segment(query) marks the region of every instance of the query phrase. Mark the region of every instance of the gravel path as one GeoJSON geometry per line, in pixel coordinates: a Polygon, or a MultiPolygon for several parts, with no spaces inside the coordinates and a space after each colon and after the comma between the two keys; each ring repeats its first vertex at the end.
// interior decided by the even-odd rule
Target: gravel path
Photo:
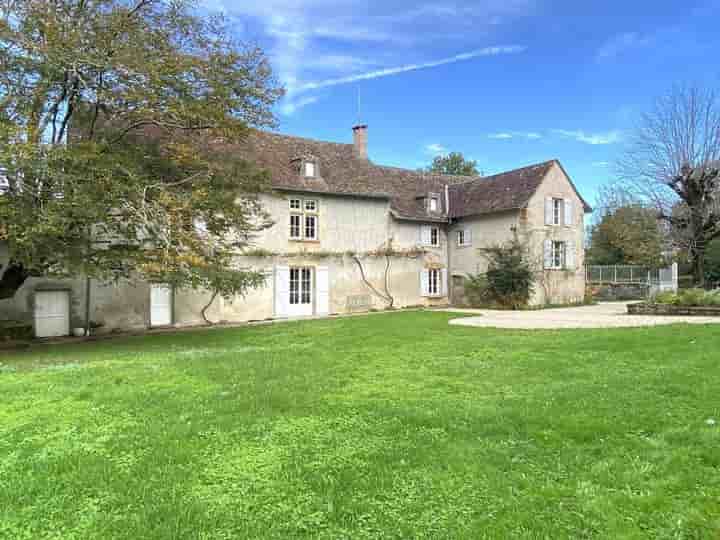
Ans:
{"type": "Polygon", "coordinates": [[[577,307],[547,309],[534,311],[514,311],[449,309],[448,311],[462,313],[478,313],[478,317],[468,317],[451,320],[451,325],[520,329],[596,328],[637,327],[663,325],[680,323],[703,324],[720,323],[720,317],[660,316],[649,316],[627,315],[626,303],[601,303],[597,305],[577,307]]]}

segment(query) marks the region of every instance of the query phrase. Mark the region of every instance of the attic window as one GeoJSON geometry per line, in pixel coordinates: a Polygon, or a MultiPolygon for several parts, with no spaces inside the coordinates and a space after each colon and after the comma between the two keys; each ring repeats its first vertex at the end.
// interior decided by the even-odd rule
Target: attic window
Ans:
{"type": "Polygon", "coordinates": [[[440,199],[438,195],[436,194],[430,194],[428,202],[428,208],[429,212],[436,213],[440,211],[440,199]]]}
{"type": "Polygon", "coordinates": [[[303,175],[307,178],[312,178],[316,177],[316,164],[311,161],[304,161],[302,167],[303,175]]]}

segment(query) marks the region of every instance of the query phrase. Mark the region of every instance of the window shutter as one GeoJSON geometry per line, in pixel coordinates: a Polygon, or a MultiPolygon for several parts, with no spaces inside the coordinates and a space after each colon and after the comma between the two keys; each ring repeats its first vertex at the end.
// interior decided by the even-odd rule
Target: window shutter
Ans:
{"type": "Polygon", "coordinates": [[[289,267],[285,266],[275,266],[275,285],[274,289],[275,301],[275,317],[287,317],[289,313],[289,267]]]}
{"type": "Polygon", "coordinates": [[[472,241],[472,230],[471,228],[467,228],[466,230],[465,228],[465,244],[469,246],[471,246],[473,242],[472,241]]]}
{"type": "Polygon", "coordinates": [[[575,270],[576,266],[576,247],[574,242],[565,242],[565,263],[566,269],[571,270],[575,270]]]}
{"type": "Polygon", "coordinates": [[[544,268],[549,269],[553,267],[552,260],[552,240],[546,239],[544,242],[544,268]]]}
{"type": "Polygon", "coordinates": [[[421,245],[425,246],[429,246],[431,243],[431,227],[426,225],[422,225],[424,226],[421,226],[421,242],[420,240],[421,245]]]}
{"type": "Polygon", "coordinates": [[[316,313],[319,315],[325,315],[329,314],[329,272],[328,267],[321,266],[316,268],[315,275],[316,273],[316,313]]]}
{"type": "Polygon", "coordinates": [[[429,273],[427,269],[420,270],[420,296],[425,297],[429,296],[429,273]]]}
{"type": "Polygon", "coordinates": [[[573,204],[572,200],[568,199],[564,199],[564,226],[573,226],[573,204]]]}
{"type": "Polygon", "coordinates": [[[545,201],[545,225],[553,225],[553,199],[549,196],[545,201]]]}
{"type": "Polygon", "coordinates": [[[448,269],[445,268],[441,269],[441,296],[446,297],[448,294],[448,283],[447,281],[448,277],[447,270],[448,269]]]}

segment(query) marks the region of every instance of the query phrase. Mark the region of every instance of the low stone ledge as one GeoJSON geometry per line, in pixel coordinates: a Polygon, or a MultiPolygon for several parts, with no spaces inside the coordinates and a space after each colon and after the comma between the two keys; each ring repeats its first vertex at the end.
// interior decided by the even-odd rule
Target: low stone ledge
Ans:
{"type": "Polygon", "coordinates": [[[627,305],[628,313],[632,315],[654,315],[677,316],[687,316],[720,317],[720,307],[706,306],[682,306],[667,304],[658,304],[636,303],[627,305]]]}

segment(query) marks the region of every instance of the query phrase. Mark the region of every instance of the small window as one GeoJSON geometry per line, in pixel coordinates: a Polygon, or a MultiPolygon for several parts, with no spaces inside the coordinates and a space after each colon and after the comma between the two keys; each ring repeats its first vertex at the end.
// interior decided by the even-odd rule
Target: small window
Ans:
{"type": "Polygon", "coordinates": [[[457,245],[463,247],[461,246],[466,246],[470,245],[470,236],[468,231],[464,229],[462,229],[457,231],[457,245]]]}
{"type": "Polygon", "coordinates": [[[552,257],[551,257],[553,269],[561,269],[565,266],[566,246],[565,242],[557,241],[553,241],[552,244],[552,257]]]}
{"type": "Polygon", "coordinates": [[[439,229],[436,227],[431,227],[430,232],[430,245],[436,247],[440,245],[439,229]]]}
{"type": "Polygon", "coordinates": [[[299,199],[290,199],[290,209],[293,210],[300,210],[301,208],[301,200],[299,199]]]}
{"type": "Polygon", "coordinates": [[[436,196],[431,196],[429,204],[429,208],[430,212],[438,212],[439,210],[439,198],[436,196]]]}
{"type": "Polygon", "coordinates": [[[10,185],[9,186],[9,181],[5,173],[5,170],[0,168],[0,195],[1,195],[9,191],[10,185]]]}
{"type": "Polygon", "coordinates": [[[308,178],[314,178],[316,175],[316,166],[314,162],[304,162],[303,171],[304,169],[304,176],[308,178]]]}
{"type": "Polygon", "coordinates": [[[553,225],[562,225],[562,216],[564,209],[564,203],[563,199],[553,198],[553,225]]]}
{"type": "Polygon", "coordinates": [[[316,212],[317,210],[317,201],[315,200],[305,200],[305,211],[308,212],[316,212]]]}
{"type": "Polygon", "coordinates": [[[441,273],[439,269],[429,269],[428,272],[428,294],[432,296],[440,296],[440,291],[441,273]]]}

